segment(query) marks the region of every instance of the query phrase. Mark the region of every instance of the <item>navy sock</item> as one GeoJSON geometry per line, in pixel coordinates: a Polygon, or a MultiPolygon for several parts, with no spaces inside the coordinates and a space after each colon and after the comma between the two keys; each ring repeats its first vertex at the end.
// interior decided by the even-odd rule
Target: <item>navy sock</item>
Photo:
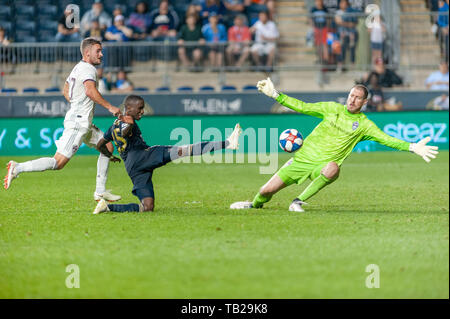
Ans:
{"type": "Polygon", "coordinates": [[[117,212],[139,212],[139,205],[134,203],[129,203],[131,204],[109,204],[108,207],[110,211],[117,212]]]}

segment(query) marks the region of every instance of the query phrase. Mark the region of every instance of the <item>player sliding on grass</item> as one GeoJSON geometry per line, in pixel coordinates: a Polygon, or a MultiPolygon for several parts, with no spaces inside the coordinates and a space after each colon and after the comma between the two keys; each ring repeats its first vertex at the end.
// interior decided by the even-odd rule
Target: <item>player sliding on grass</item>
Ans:
{"type": "Polygon", "coordinates": [[[229,208],[235,209],[262,208],[264,203],[269,202],[273,195],[285,187],[295,183],[300,185],[309,177],[312,181],[308,187],[289,205],[289,211],[304,212],[303,206],[307,200],[323,188],[337,179],[342,163],[350,154],[357,143],[366,140],[371,140],[395,149],[412,152],[420,156],[427,162],[437,154],[437,147],[425,145],[430,141],[430,137],[425,138],[417,143],[409,143],[387,135],[382,131],[360,111],[367,102],[368,93],[367,88],[361,85],[356,85],[351,89],[345,106],[335,102],[306,103],[290,97],[275,90],[273,83],[268,78],[257,83],[258,90],[266,95],[275,99],[281,104],[295,111],[323,119],[304,141],[302,148],[262,187],[252,202],[235,202],[229,208]]]}
{"type": "Polygon", "coordinates": [[[242,131],[238,123],[235,128],[226,141],[206,142],[180,146],[155,146],[149,147],[142,138],[141,132],[135,121],[140,120],[144,112],[144,101],[142,97],[134,95],[129,95],[125,100],[125,116],[115,122],[104,135],[97,145],[98,150],[113,160],[115,159],[110,150],[105,147],[112,140],[125,164],[125,167],[133,183],[133,188],[132,193],[139,198],[140,204],[132,203],[124,205],[112,204],[108,205],[106,201],[100,200],[93,213],[94,214],[111,211],[116,212],[132,212],[153,211],[154,207],[154,193],[152,181],[152,174],[155,169],[181,157],[199,155],[225,148],[235,150],[238,148],[238,138],[242,131]]]}
{"type": "MultiPolygon", "coordinates": [[[[115,116],[120,116],[121,113],[119,108],[113,106],[103,98],[97,89],[98,83],[97,72],[95,66],[100,64],[103,56],[101,42],[92,38],[87,38],[82,41],[80,48],[82,55],[82,59],[73,69],[65,83],[63,91],[64,96],[70,104],[70,108],[65,117],[63,135],[54,143],[58,146],[54,157],[46,157],[22,163],[17,163],[11,160],[7,165],[7,173],[4,180],[4,188],[8,189],[13,181],[21,172],[30,172],[50,170],[59,170],[63,168],[77,151],[83,142],[90,147],[95,147],[100,138],[103,136],[103,132],[93,125],[92,121],[94,113],[95,103],[100,104],[115,116]]],[[[105,189],[110,158],[100,154],[97,164],[97,168],[96,189],[94,193],[94,199],[98,201],[103,198],[109,201],[115,201],[120,200],[120,196],[112,194],[105,189]]],[[[112,151],[114,147],[109,142],[108,148],[112,151]]]]}

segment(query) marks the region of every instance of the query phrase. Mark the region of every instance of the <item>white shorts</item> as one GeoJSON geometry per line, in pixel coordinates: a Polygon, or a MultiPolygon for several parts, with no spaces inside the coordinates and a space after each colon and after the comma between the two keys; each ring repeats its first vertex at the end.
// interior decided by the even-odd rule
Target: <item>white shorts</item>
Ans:
{"type": "Polygon", "coordinates": [[[276,44],[274,43],[268,42],[266,43],[256,43],[251,47],[251,51],[253,52],[257,52],[259,56],[264,55],[268,55],[272,50],[276,48],[276,44]]]}
{"type": "Polygon", "coordinates": [[[72,121],[64,121],[64,130],[62,135],[55,143],[57,147],[57,152],[61,154],[67,158],[71,158],[78,150],[82,143],[84,143],[88,146],[92,148],[96,148],[97,143],[103,136],[103,132],[94,125],[92,123],[87,129],[87,127],[80,125],[80,123],[72,121]]]}

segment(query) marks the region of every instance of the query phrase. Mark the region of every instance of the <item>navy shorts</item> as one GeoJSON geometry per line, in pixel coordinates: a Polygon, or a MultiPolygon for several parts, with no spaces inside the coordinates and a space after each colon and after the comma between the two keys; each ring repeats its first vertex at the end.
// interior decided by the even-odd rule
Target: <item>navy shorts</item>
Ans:
{"type": "Polygon", "coordinates": [[[133,183],[133,188],[132,193],[139,198],[140,202],[144,198],[150,197],[155,198],[152,178],[153,170],[166,164],[171,161],[170,152],[173,146],[154,146],[139,152],[139,156],[133,159],[134,164],[129,168],[128,173],[133,183]]]}

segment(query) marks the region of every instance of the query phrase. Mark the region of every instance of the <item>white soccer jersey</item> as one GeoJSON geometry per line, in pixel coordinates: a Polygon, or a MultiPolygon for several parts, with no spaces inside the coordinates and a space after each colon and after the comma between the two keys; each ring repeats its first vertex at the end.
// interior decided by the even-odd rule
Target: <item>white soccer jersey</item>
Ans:
{"type": "Polygon", "coordinates": [[[95,107],[95,103],[86,94],[84,84],[85,81],[94,81],[98,88],[98,81],[96,68],[92,65],[81,60],[73,69],[66,81],[69,85],[69,94],[71,106],[65,117],[65,120],[79,122],[82,126],[89,127],[92,122],[95,107]]]}

